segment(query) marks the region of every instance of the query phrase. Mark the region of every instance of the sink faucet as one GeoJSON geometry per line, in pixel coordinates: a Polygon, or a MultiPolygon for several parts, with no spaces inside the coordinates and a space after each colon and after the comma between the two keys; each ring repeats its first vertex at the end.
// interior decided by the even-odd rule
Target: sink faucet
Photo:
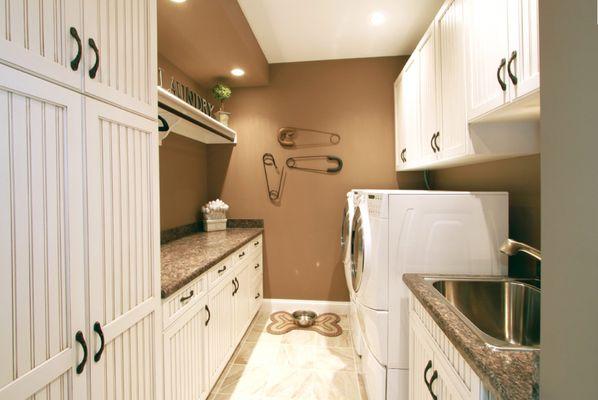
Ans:
{"type": "Polygon", "coordinates": [[[500,248],[501,252],[509,256],[511,256],[521,252],[525,253],[536,259],[536,260],[541,262],[542,260],[540,251],[528,245],[511,239],[507,239],[500,248]]]}

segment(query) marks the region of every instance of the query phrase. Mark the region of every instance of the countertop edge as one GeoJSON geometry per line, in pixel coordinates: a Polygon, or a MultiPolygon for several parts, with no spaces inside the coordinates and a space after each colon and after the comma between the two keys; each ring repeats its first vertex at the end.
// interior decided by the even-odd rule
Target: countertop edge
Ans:
{"type": "Polygon", "coordinates": [[[215,265],[248,243],[255,238],[263,234],[264,230],[263,228],[235,228],[238,229],[255,229],[256,231],[243,240],[219,255],[210,259],[203,265],[195,270],[191,273],[180,280],[177,284],[167,290],[161,288],[161,298],[162,300],[166,299],[191,282],[202,275],[215,265]]]}
{"type": "Polygon", "coordinates": [[[499,399],[512,400],[539,399],[539,352],[519,351],[497,351],[486,345],[475,332],[470,329],[451,308],[443,304],[444,300],[441,294],[432,289],[424,280],[425,274],[403,274],[403,280],[406,285],[423,306],[451,342],[478,376],[486,387],[499,399]],[[517,373],[527,381],[529,381],[529,388],[522,391],[522,383],[513,378],[517,373]],[[532,373],[524,373],[525,369],[521,367],[524,362],[528,368],[534,368],[532,373]],[[498,367],[492,367],[492,365],[500,366],[501,370],[497,370],[498,367]]]}

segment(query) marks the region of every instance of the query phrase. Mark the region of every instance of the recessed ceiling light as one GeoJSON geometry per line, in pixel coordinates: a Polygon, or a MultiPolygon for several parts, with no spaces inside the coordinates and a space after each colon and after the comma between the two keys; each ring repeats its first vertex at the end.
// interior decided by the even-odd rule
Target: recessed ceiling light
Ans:
{"type": "Polygon", "coordinates": [[[244,75],[245,73],[245,71],[243,69],[239,68],[235,68],[230,71],[232,75],[239,77],[244,75]]]}
{"type": "Polygon", "coordinates": [[[371,24],[375,26],[379,26],[383,24],[386,20],[386,17],[384,13],[380,11],[376,11],[370,14],[370,20],[371,24]]]}
{"type": "Polygon", "coordinates": [[[172,2],[177,3],[183,3],[187,1],[185,0],[171,0],[172,2]]]}

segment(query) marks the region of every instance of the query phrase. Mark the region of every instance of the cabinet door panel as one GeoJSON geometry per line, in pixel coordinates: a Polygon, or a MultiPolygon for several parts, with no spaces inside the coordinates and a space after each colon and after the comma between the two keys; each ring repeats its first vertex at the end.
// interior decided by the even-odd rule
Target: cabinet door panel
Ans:
{"type": "MultiPolygon", "coordinates": [[[[86,152],[87,220],[90,311],[91,322],[99,322],[104,330],[106,344],[112,349],[115,362],[109,365],[108,356],[93,364],[92,377],[92,398],[104,399],[103,389],[115,378],[114,397],[108,391],[106,398],[122,398],[121,384],[125,393],[144,393],[145,398],[155,398],[157,391],[156,368],[158,355],[156,338],[159,331],[156,314],[160,307],[158,195],[158,147],[156,123],[93,99],[86,99],[86,152]],[[137,372],[125,367],[124,371],[113,370],[126,366],[128,361],[143,356],[144,375],[136,376],[137,372]],[[141,324],[143,328],[143,334],[136,332],[141,324]]],[[[99,349],[99,339],[95,332],[91,347],[94,353],[99,349]]]]}
{"type": "Polygon", "coordinates": [[[463,8],[463,0],[455,0],[447,6],[443,13],[438,16],[438,35],[440,58],[441,81],[442,126],[440,138],[443,159],[465,154],[467,150],[467,107],[465,74],[465,44],[463,8]]]}
{"type": "Polygon", "coordinates": [[[433,352],[432,348],[426,339],[426,336],[413,317],[410,322],[409,339],[409,400],[427,400],[431,398],[427,387],[424,381],[424,374],[427,368],[426,380],[430,381],[433,371],[433,366],[427,369],[428,363],[433,363],[433,352]]]}
{"type": "Polygon", "coordinates": [[[235,323],[233,339],[233,347],[241,339],[246,328],[249,322],[250,308],[252,298],[250,301],[251,291],[251,280],[253,264],[250,264],[241,271],[237,276],[238,282],[238,290],[234,297],[234,303],[235,323]]]}
{"type": "Polygon", "coordinates": [[[83,237],[83,199],[81,155],[83,151],[81,136],[81,95],[0,64],[0,190],[0,315],[4,324],[0,336],[0,352],[4,359],[0,367],[0,399],[26,398],[36,393],[41,397],[60,394],[65,400],[85,397],[86,374],[76,375],[74,368],[83,356],[75,339],[76,331],[82,331],[86,339],[83,237]]]}
{"type": "MultiPolygon", "coordinates": [[[[507,1],[483,0],[466,0],[466,21],[468,29],[468,63],[469,103],[469,120],[476,118],[504,104],[508,98],[508,84],[507,91],[503,91],[499,83],[497,73],[502,59],[506,59],[508,55],[508,12],[507,1]]],[[[499,75],[503,82],[507,83],[506,65],[501,70],[499,75]]]]}
{"type": "Polygon", "coordinates": [[[539,72],[539,51],[538,0],[509,0],[509,55],[514,51],[517,51],[516,60],[512,66],[512,70],[517,79],[517,84],[512,84],[511,95],[511,99],[514,100],[538,89],[540,83],[539,72]]]}
{"type": "Polygon", "coordinates": [[[419,77],[420,99],[421,132],[420,143],[420,157],[421,161],[431,161],[437,158],[437,151],[433,144],[433,137],[439,132],[438,119],[438,86],[439,80],[437,79],[438,71],[437,58],[436,54],[437,50],[435,31],[435,24],[433,23],[424,36],[418,50],[419,56],[419,66],[420,72],[419,77]]]}
{"type": "Polygon", "coordinates": [[[232,282],[227,280],[216,288],[210,291],[209,296],[208,304],[211,316],[208,326],[209,332],[209,367],[210,385],[214,384],[228,361],[229,356],[233,341],[234,320],[233,299],[232,293],[234,289],[232,282]]]}
{"type": "Polygon", "coordinates": [[[133,111],[153,118],[157,116],[156,77],[157,73],[156,20],[156,2],[151,0],[86,0],[84,17],[86,38],[84,44],[87,67],[85,74],[85,91],[92,95],[133,111]],[[97,59],[95,54],[88,42],[89,38],[95,40],[99,53],[99,62],[96,77],[90,77],[89,71],[97,59]]]}
{"type": "Polygon", "coordinates": [[[70,33],[71,26],[76,29],[81,38],[83,34],[81,19],[81,0],[47,1],[38,0],[30,1],[0,0],[0,60],[61,84],[80,89],[82,80],[81,70],[84,69],[82,59],[76,72],[71,67],[71,61],[76,57],[78,50],[76,42],[70,33]]]}
{"type": "Polygon", "coordinates": [[[403,97],[402,76],[397,78],[394,84],[394,106],[395,128],[395,168],[398,172],[404,163],[402,157],[402,153],[406,145],[406,139],[404,121],[405,116],[404,111],[403,97]]]}
{"type": "Polygon", "coordinates": [[[207,319],[205,296],[172,325],[169,329],[164,332],[164,370],[165,396],[166,400],[198,400],[206,398],[209,392],[208,361],[208,342],[207,327],[204,323],[207,319]]]}
{"type": "Polygon", "coordinates": [[[405,149],[404,158],[406,159],[405,166],[415,163],[419,160],[420,154],[420,110],[419,71],[419,61],[417,56],[411,58],[405,66],[402,73],[401,88],[401,113],[402,127],[403,131],[402,135],[405,141],[405,149]]]}

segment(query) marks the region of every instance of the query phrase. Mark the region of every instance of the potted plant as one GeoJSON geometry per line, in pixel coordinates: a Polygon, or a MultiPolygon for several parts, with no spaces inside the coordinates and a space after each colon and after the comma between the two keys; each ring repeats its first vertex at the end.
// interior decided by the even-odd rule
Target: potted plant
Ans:
{"type": "Polygon", "coordinates": [[[223,84],[219,83],[213,87],[212,91],[214,98],[220,102],[220,107],[218,112],[216,113],[219,121],[224,125],[227,126],[229,121],[230,113],[224,111],[224,105],[225,101],[229,99],[232,93],[231,89],[223,84]]]}

